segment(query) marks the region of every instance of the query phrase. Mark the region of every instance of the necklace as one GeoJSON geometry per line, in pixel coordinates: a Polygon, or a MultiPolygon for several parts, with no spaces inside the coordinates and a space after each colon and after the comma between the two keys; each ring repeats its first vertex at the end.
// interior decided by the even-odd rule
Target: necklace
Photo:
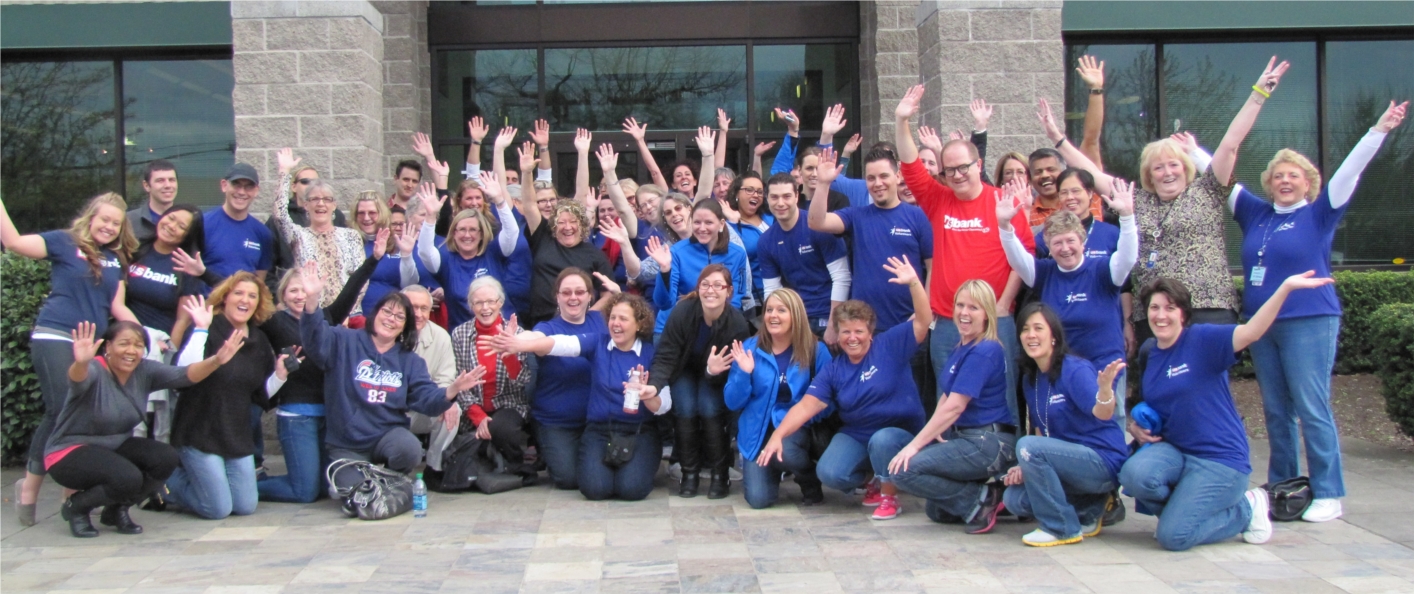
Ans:
{"type": "MultiPolygon", "coordinates": [[[[1049,412],[1052,388],[1048,380],[1044,408],[1042,409],[1041,426],[1044,436],[1049,437],[1049,412]]],[[[1038,371],[1033,390],[1038,397],[1040,396],[1039,387],[1041,373],[1038,371]]],[[[1034,404],[1035,408],[1042,408],[1039,400],[1034,404]]]]}

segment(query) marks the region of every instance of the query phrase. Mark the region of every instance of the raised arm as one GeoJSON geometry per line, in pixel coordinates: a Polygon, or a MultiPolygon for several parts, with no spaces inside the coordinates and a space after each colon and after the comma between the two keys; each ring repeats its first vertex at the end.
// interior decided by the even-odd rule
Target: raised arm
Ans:
{"type": "Polygon", "coordinates": [[[827,109],[825,118],[822,122],[820,139],[816,142],[818,146],[826,147],[833,146],[833,139],[835,135],[842,131],[847,123],[845,117],[845,107],[841,104],[837,104],[827,109]]]}
{"type": "Polygon", "coordinates": [[[1004,186],[1002,197],[998,200],[995,208],[1000,238],[1007,260],[1013,271],[1026,286],[1035,286],[1035,257],[1016,236],[1012,220],[1030,199],[1031,193],[1027,182],[1019,176],[1004,186]]]}
{"type": "Polygon", "coordinates": [[[519,239],[520,230],[504,192],[493,176],[483,172],[480,181],[485,196],[494,206],[501,225],[501,229],[497,236],[499,246],[503,255],[510,257],[515,250],[519,239]]]}
{"type": "Polygon", "coordinates": [[[422,157],[432,175],[434,186],[438,189],[446,191],[450,169],[447,163],[438,160],[429,137],[425,132],[415,132],[412,138],[412,151],[422,157]]]}
{"type": "Polygon", "coordinates": [[[1378,151],[1385,137],[1402,123],[1409,106],[1409,100],[1399,105],[1392,101],[1380,119],[1356,145],[1336,172],[1332,175],[1328,184],[1328,195],[1332,208],[1341,208],[1349,201],[1361,174],[1369,162],[1378,151]]]}
{"type": "Polygon", "coordinates": [[[43,237],[37,234],[21,235],[18,231],[7,211],[2,200],[0,200],[0,240],[5,248],[25,257],[38,260],[47,257],[47,250],[46,243],[43,237]]]}
{"type": "Polygon", "coordinates": [[[574,200],[584,205],[589,212],[594,212],[593,197],[590,186],[589,156],[592,142],[592,134],[584,128],[578,128],[573,143],[577,155],[577,164],[575,180],[575,189],[574,200]]]}
{"type": "Polygon", "coordinates": [[[883,268],[895,276],[887,281],[893,284],[904,285],[909,289],[915,313],[912,317],[915,339],[920,344],[927,338],[932,321],[932,313],[928,294],[917,275],[917,271],[905,255],[900,258],[890,257],[883,268]]]}
{"type": "Polygon", "coordinates": [[[728,136],[731,120],[727,115],[724,109],[718,108],[717,112],[718,116],[718,127],[719,133],[716,143],[713,162],[714,164],[714,169],[721,168],[726,166],[726,152],[728,136]]]}
{"type": "Polygon", "coordinates": [[[629,116],[623,124],[623,131],[631,136],[635,141],[641,158],[649,172],[653,183],[667,189],[669,186],[646,143],[645,137],[647,128],[646,124],[639,124],[635,118],[629,116]]]}
{"type": "Polygon", "coordinates": [[[698,178],[697,189],[694,202],[711,197],[712,184],[715,170],[713,164],[713,159],[715,147],[716,133],[708,126],[703,126],[698,129],[696,142],[701,154],[701,170],[698,178]]]}
{"type": "MultiPolygon", "coordinates": [[[[276,221],[280,233],[287,242],[293,242],[299,239],[299,226],[295,225],[289,214],[289,205],[291,190],[291,178],[290,173],[302,160],[294,156],[291,148],[286,147],[277,151],[277,164],[280,181],[279,188],[272,206],[272,215],[276,221]]],[[[300,258],[296,255],[295,261],[299,262],[300,258]]]]}
{"type": "Polygon", "coordinates": [[[753,152],[753,156],[751,170],[764,177],[770,176],[763,174],[763,155],[776,145],[775,141],[770,142],[760,142],[755,145],[753,152]]]}
{"type": "MultiPolygon", "coordinates": [[[[924,90],[924,85],[915,85],[907,91],[897,106],[895,114],[896,118],[895,137],[901,163],[912,163],[918,160],[919,152],[913,139],[910,120],[917,113],[924,90]]],[[[941,162],[942,156],[940,152],[937,157],[941,162]]]]}
{"type": "Polygon", "coordinates": [[[1220,184],[1228,186],[1231,182],[1239,148],[1253,126],[1264,103],[1277,88],[1280,78],[1289,68],[1289,63],[1284,61],[1278,64],[1276,56],[1272,56],[1266,68],[1252,89],[1246,101],[1233,120],[1221,142],[1214,153],[1211,169],[1220,184]]]}
{"type": "Polygon", "coordinates": [[[530,136],[537,146],[539,158],[539,170],[535,179],[538,181],[542,179],[542,174],[550,174],[553,170],[549,142],[549,125],[547,120],[543,119],[539,119],[534,122],[533,130],[530,136]]]}
{"type": "Polygon", "coordinates": [[[1042,97],[1038,102],[1037,116],[1041,123],[1046,135],[1055,145],[1070,166],[1084,169],[1090,172],[1095,180],[1096,189],[1103,195],[1108,195],[1112,193],[1112,176],[1107,174],[1069,141],[1059,127],[1050,109],[1048,101],[1042,97]]]}
{"type": "Polygon", "coordinates": [[[1115,252],[1110,259],[1111,282],[1116,286],[1122,286],[1138,260],[1138,230],[1134,212],[1133,192],[1134,184],[1117,178],[1113,182],[1114,190],[1113,196],[1105,197],[1106,203],[1119,215],[1120,229],[1120,236],[1115,252]]]}
{"type": "Polygon", "coordinates": [[[1083,135],[1079,150],[1099,168],[1103,168],[1100,139],[1103,126],[1105,105],[1104,100],[1104,61],[1097,61],[1092,55],[1081,56],[1076,70],[1089,90],[1087,111],[1084,118],[1083,135]]]}
{"type": "Polygon", "coordinates": [[[795,158],[799,141],[799,118],[790,110],[783,110],[777,106],[774,111],[776,118],[787,123],[787,135],[783,140],[780,149],[775,156],[771,170],[771,174],[791,172],[795,166],[795,158]]]}
{"type": "MultiPolygon", "coordinates": [[[[511,145],[517,132],[516,128],[507,126],[501,129],[498,133],[493,145],[493,171],[497,180],[503,187],[507,184],[506,175],[505,152],[511,145]]],[[[526,182],[526,178],[522,176],[522,182],[526,182]]],[[[523,186],[530,185],[523,183],[523,186]]]]}
{"type": "Polygon", "coordinates": [[[476,116],[467,122],[469,135],[471,139],[471,144],[468,149],[466,159],[466,167],[463,172],[464,178],[474,178],[480,174],[481,146],[485,137],[489,132],[489,128],[481,116],[476,116]]]}
{"type": "Polygon", "coordinates": [[[828,201],[831,184],[834,180],[843,170],[843,166],[837,164],[837,155],[833,148],[825,148],[819,156],[818,175],[815,193],[810,202],[807,218],[807,222],[810,229],[821,232],[836,235],[843,233],[846,229],[843,219],[836,213],[828,212],[828,201]]]}
{"type": "Polygon", "coordinates": [[[1233,350],[1238,353],[1261,338],[1275,320],[1288,295],[1295,290],[1317,288],[1335,282],[1330,278],[1314,278],[1315,270],[1288,277],[1274,293],[1246,323],[1237,327],[1233,335],[1233,350]]]}
{"type": "MultiPolygon", "coordinates": [[[[602,178],[608,190],[609,197],[618,215],[629,239],[638,237],[638,221],[635,211],[629,203],[617,176],[618,155],[613,149],[612,144],[607,143],[599,146],[597,155],[602,172],[602,178]]],[[[628,275],[632,277],[637,275],[628,275]]]]}

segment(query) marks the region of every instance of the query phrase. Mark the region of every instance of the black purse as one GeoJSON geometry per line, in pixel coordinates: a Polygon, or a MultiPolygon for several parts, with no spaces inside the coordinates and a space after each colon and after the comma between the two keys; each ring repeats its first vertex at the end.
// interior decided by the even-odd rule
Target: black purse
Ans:
{"type": "Polygon", "coordinates": [[[1313,500],[1313,495],[1308,477],[1300,476],[1281,481],[1273,485],[1262,485],[1268,494],[1270,507],[1269,517],[1273,520],[1286,522],[1299,520],[1313,500]]]}
{"type": "Polygon", "coordinates": [[[618,468],[632,461],[636,452],[637,438],[643,425],[640,423],[633,433],[623,433],[610,430],[602,461],[604,465],[613,468],[618,468]]]}

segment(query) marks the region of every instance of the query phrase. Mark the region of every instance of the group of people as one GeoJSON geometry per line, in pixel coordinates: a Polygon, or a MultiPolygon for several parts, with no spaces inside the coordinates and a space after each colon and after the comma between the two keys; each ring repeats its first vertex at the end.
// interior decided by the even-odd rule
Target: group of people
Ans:
{"type": "Polygon", "coordinates": [[[1124,517],[1121,488],[1135,499],[1135,511],[1158,516],[1158,544],[1173,551],[1239,536],[1255,544],[1271,537],[1267,492],[1249,488],[1249,444],[1227,382],[1236,354],[1251,347],[1271,438],[1270,483],[1299,476],[1298,419],[1315,500],[1303,519],[1319,522],[1340,517],[1344,485],[1328,391],[1341,310],[1330,280],[1331,239],[1364,167],[1407,113],[1408,103],[1392,103],[1325,185],[1308,158],[1288,149],[1278,152],[1262,175],[1262,198],[1232,181],[1239,148],[1288,66],[1273,57],[1211,156],[1183,132],[1144,147],[1137,184],[1106,175],[1100,162],[1104,64],[1085,56],[1077,69],[1092,91],[1083,142],[1072,145],[1042,99],[1037,119],[1054,146],[1001,156],[989,177],[984,156],[991,106],[974,100],[971,136],[913,127],[924,87],[910,88],[896,109],[896,138],[863,151],[861,179],[843,174],[861,139],[833,146],[846,121],[843,106],[829,108],[816,145],[801,147],[798,117],[780,109],[790,128],[768,171],[760,161],[776,143],[758,144],[751,172],[726,168],[727,113],[697,132],[701,160],[658,167],[635,118],[624,122],[652,183],[618,178],[618,153],[580,129],[574,195],[561,196],[552,178],[548,123],[537,121],[509,169],[505,160],[520,132],[507,126],[493,136],[490,171],[480,161],[491,128],[473,117],[463,183],[448,189],[449,167],[420,133],[412,147],[423,159],[398,163],[392,196],[371,190],[345,198],[288,149],[279,151],[274,212],[263,225],[250,214],[261,180],[251,165],[235,163],[221,181],[224,204],[207,212],[177,202],[177,168],[163,160],[149,163],[143,182],[149,200],[130,211],[117,193],[94,197],[69,229],[22,236],[0,205],[4,248],[52,263],[51,293],[38,315],[30,345],[46,409],[15,497],[21,522],[34,523],[37,493],[46,473],[69,491],[61,512],[76,537],[98,536],[89,514],[122,533],[138,533],[128,508],[178,509],[207,519],[254,513],[258,501],[311,502],[329,492],[353,516],[349,491],[364,475],[340,460],[368,461],[401,473],[440,474],[459,437],[474,437],[502,471],[531,485],[545,469],[557,489],[577,489],[588,499],[640,500],[652,492],[666,449],[681,472],[677,495],[717,498],[728,497],[738,463],[745,500],[755,509],[775,505],[787,475],[799,484],[802,505],[822,504],[826,488],[862,496],[877,521],[900,514],[899,492],[923,498],[929,519],[985,534],[1003,514],[1038,522],[1022,541],[1035,547],[1076,543],[1124,517]],[[1239,304],[1224,254],[1224,206],[1241,226],[1244,288],[1239,304]],[[265,472],[260,417],[273,409],[287,474],[265,472]],[[591,186],[590,155],[597,159],[603,181],[591,186]]]}

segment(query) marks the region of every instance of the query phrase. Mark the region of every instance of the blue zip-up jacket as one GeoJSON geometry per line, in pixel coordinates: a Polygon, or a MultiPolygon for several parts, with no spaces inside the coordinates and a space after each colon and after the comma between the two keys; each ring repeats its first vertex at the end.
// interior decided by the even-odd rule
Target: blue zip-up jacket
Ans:
{"type": "MultiPolygon", "coordinates": [[[[767,429],[780,424],[792,406],[800,401],[814,376],[832,360],[824,341],[817,342],[813,371],[806,371],[793,361],[786,373],[786,382],[790,386],[792,398],[790,404],[783,407],[776,404],[780,373],[774,354],[758,348],[758,337],[752,337],[744,342],[743,348],[753,353],[755,367],[749,376],[733,363],[724,390],[725,405],[731,410],[739,412],[737,441],[739,450],[745,459],[755,460],[764,443],[767,429]]],[[[828,408],[814,418],[812,422],[828,417],[833,411],[828,408]]]]}
{"type": "Polygon", "coordinates": [[[379,440],[395,427],[408,427],[410,422],[406,411],[411,410],[433,417],[443,414],[451,405],[445,390],[434,383],[422,358],[396,344],[386,352],[379,354],[368,331],[329,326],[321,309],[300,316],[300,329],[303,351],[309,362],[325,372],[324,399],[327,423],[326,444],[330,447],[364,452],[372,450],[379,440]]]}
{"type": "Polygon", "coordinates": [[[670,248],[672,256],[671,270],[659,281],[654,289],[653,300],[658,312],[655,328],[655,333],[661,333],[671,312],[681,297],[695,290],[699,274],[706,266],[716,263],[723,264],[731,273],[733,292],[730,304],[740,310],[743,298],[750,290],[746,280],[746,270],[749,265],[746,251],[739,245],[729,243],[725,252],[711,253],[706,245],[698,243],[694,238],[689,237],[678,242],[670,248]]]}

